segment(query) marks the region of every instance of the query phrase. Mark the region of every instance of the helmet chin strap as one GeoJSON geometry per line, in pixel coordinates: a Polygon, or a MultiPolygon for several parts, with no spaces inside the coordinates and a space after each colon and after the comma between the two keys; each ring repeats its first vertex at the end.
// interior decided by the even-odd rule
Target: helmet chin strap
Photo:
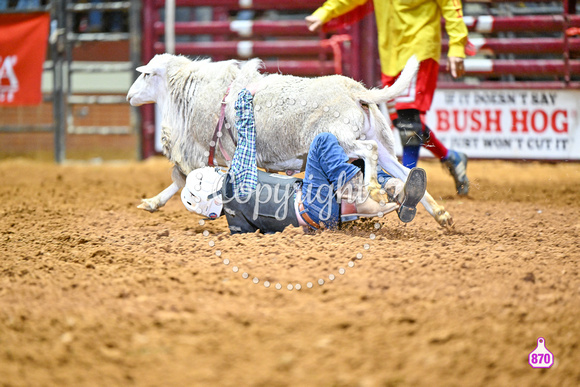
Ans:
{"type": "Polygon", "coordinates": [[[217,191],[212,194],[211,193],[208,197],[208,200],[210,200],[217,196],[221,196],[222,192],[221,188],[220,190],[217,191]]]}

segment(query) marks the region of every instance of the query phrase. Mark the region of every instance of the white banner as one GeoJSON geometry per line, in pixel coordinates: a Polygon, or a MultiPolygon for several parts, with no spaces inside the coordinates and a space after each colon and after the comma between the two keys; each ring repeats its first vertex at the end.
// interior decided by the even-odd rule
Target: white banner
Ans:
{"type": "MultiPolygon", "coordinates": [[[[580,107],[580,90],[438,90],[435,94],[431,109],[427,115],[427,125],[448,148],[464,152],[471,158],[528,159],[559,160],[580,160],[580,124],[578,114],[580,107]]],[[[422,148],[420,156],[431,156],[430,152],[422,148]]]]}

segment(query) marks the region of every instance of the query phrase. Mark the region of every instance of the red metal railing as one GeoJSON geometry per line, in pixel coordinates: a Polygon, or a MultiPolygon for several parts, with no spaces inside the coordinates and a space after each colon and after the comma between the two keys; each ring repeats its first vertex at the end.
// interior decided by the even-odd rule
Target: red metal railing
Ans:
{"type": "MultiPolygon", "coordinates": [[[[499,75],[516,74],[519,76],[544,76],[548,75],[563,76],[566,74],[567,67],[563,60],[503,60],[475,59],[473,60],[465,61],[465,68],[466,72],[472,75],[499,75]]],[[[580,60],[574,60],[569,63],[569,70],[574,73],[580,74],[580,60]]],[[[447,64],[447,60],[442,60],[440,64],[440,71],[444,71],[447,64]]]]}
{"type": "MultiPolygon", "coordinates": [[[[499,17],[488,15],[474,17],[465,15],[464,20],[470,32],[490,33],[493,32],[522,32],[531,31],[558,32],[563,30],[566,22],[566,15],[530,15],[506,17],[499,17]]],[[[568,15],[569,26],[580,26],[580,16],[576,15],[568,15]]]]}
{"type": "MultiPolygon", "coordinates": [[[[176,6],[197,6],[220,7],[226,8],[232,10],[248,9],[259,10],[301,10],[308,9],[313,10],[320,6],[323,2],[322,0],[293,0],[289,1],[269,0],[176,0],[176,6]]],[[[165,0],[155,0],[153,5],[157,8],[162,8],[165,4],[165,0]]]]}
{"type": "MultiPolygon", "coordinates": [[[[485,50],[495,54],[517,54],[521,55],[536,54],[563,54],[565,47],[565,41],[561,38],[481,38],[479,39],[469,39],[476,46],[479,51],[485,50]]],[[[575,53],[580,52],[580,38],[573,38],[568,40],[568,50],[575,53]]],[[[443,52],[446,52],[448,48],[448,41],[444,41],[442,45],[443,52]]]]}
{"type": "MultiPolygon", "coordinates": [[[[561,14],[539,15],[498,16],[486,15],[474,17],[468,16],[464,18],[469,31],[481,35],[477,38],[470,34],[470,40],[478,51],[485,54],[486,60],[481,59],[467,58],[465,62],[466,74],[471,80],[468,84],[455,81],[451,83],[445,75],[439,83],[439,88],[531,88],[573,88],[578,86],[578,76],[580,68],[579,56],[580,52],[580,38],[575,37],[576,28],[580,27],[580,16],[576,14],[576,0],[564,0],[561,14]],[[508,38],[496,37],[497,33],[514,33],[508,38]],[[511,81],[506,81],[506,76],[511,77],[511,81]]],[[[516,0],[494,0],[491,4],[516,2],[516,0]]],[[[447,51],[448,41],[443,41],[443,52],[447,51]]],[[[442,59],[441,68],[442,74],[446,64],[442,59]]],[[[533,2],[542,3],[542,0],[535,0],[533,2]]],[[[475,0],[467,0],[471,2],[482,2],[475,0]]]]}
{"type": "MultiPolygon", "coordinates": [[[[289,56],[316,56],[320,54],[332,54],[332,50],[328,47],[324,46],[321,41],[303,40],[281,41],[251,41],[246,41],[195,42],[176,43],[175,48],[177,53],[187,55],[200,56],[198,55],[217,56],[224,55],[231,58],[246,58],[270,56],[286,57],[289,56]]],[[[161,53],[165,52],[165,45],[160,42],[154,43],[155,53],[161,53]]]]}
{"type": "MultiPolygon", "coordinates": [[[[309,31],[304,21],[293,20],[283,21],[267,21],[253,21],[249,22],[243,21],[212,21],[192,23],[188,22],[175,22],[175,30],[177,35],[200,35],[204,34],[217,35],[229,35],[241,37],[246,36],[266,36],[270,37],[281,36],[305,36],[312,37],[312,32],[309,31]]],[[[164,35],[164,24],[161,22],[156,22],[153,27],[156,35],[164,35]]]]}

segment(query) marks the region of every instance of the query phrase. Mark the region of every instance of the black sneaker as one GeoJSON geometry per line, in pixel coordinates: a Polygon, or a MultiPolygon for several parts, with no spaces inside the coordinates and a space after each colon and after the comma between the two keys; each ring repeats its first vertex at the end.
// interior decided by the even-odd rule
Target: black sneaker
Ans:
{"type": "Polygon", "coordinates": [[[412,168],[405,183],[403,193],[403,197],[400,203],[400,206],[397,212],[400,220],[405,223],[411,222],[414,218],[416,214],[416,207],[425,194],[427,182],[426,173],[422,168],[412,168]]]}

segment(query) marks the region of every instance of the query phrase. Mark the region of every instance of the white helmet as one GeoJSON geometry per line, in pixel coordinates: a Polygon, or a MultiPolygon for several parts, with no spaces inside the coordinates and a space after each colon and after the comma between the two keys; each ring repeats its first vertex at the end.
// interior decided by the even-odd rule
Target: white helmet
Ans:
{"type": "Polygon", "coordinates": [[[186,180],[186,184],[182,191],[181,196],[182,202],[189,211],[199,214],[211,219],[215,219],[220,216],[223,208],[221,189],[225,174],[220,168],[208,167],[203,167],[195,170],[189,173],[186,180]]]}

